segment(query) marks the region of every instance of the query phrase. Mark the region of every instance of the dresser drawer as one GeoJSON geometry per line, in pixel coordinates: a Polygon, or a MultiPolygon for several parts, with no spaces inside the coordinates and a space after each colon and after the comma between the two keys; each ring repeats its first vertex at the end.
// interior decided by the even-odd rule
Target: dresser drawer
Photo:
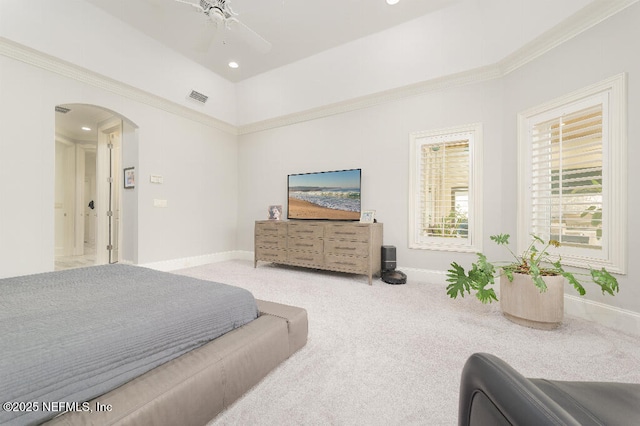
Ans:
{"type": "Polygon", "coordinates": [[[287,258],[287,254],[286,250],[281,250],[266,248],[256,247],[255,252],[255,259],[270,262],[286,262],[287,258]]]}
{"type": "Polygon", "coordinates": [[[348,256],[344,256],[329,254],[325,254],[324,258],[326,267],[332,270],[347,272],[362,273],[367,273],[369,263],[367,258],[348,256]]]}
{"type": "Polygon", "coordinates": [[[332,225],[330,224],[326,226],[325,233],[325,238],[332,239],[343,239],[355,241],[361,241],[365,242],[369,241],[369,237],[370,233],[369,227],[365,226],[351,225],[332,225]]]}
{"type": "Polygon", "coordinates": [[[288,250],[304,251],[313,252],[323,252],[323,240],[319,239],[306,239],[293,237],[289,237],[287,241],[287,246],[288,250]]]}
{"type": "Polygon", "coordinates": [[[255,235],[255,243],[256,247],[267,248],[286,249],[287,245],[287,241],[286,237],[282,236],[272,235],[255,235]]]}
{"type": "Polygon", "coordinates": [[[312,252],[296,251],[287,251],[287,260],[289,263],[314,267],[322,267],[323,263],[324,255],[321,253],[312,252]]]}
{"type": "Polygon", "coordinates": [[[277,236],[286,237],[287,233],[287,223],[275,221],[270,222],[256,222],[255,227],[255,232],[256,236],[277,236]]]}
{"type": "Polygon", "coordinates": [[[326,240],[324,243],[324,250],[326,254],[347,255],[363,257],[367,257],[369,254],[369,244],[366,242],[357,241],[339,240],[326,240]]]}
{"type": "Polygon", "coordinates": [[[367,275],[370,286],[373,276],[381,272],[381,248],[383,240],[382,223],[369,224],[352,221],[327,221],[311,220],[289,221],[260,220],[255,222],[255,236],[254,267],[257,267],[259,261],[309,268],[367,275]]]}
{"type": "Polygon", "coordinates": [[[324,235],[324,227],[320,224],[291,223],[289,224],[288,235],[289,237],[312,238],[322,238],[324,235]]]}

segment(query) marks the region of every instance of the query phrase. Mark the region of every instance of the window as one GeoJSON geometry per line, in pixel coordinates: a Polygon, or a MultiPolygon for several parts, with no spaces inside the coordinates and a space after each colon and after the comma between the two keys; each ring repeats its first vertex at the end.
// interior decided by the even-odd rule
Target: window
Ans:
{"type": "Polygon", "coordinates": [[[481,236],[480,177],[482,128],[480,123],[453,128],[426,132],[417,132],[410,135],[411,152],[410,217],[410,248],[473,252],[481,251],[481,236]]]}
{"type": "Polygon", "coordinates": [[[553,239],[561,243],[560,254],[566,264],[581,267],[604,267],[613,272],[624,272],[626,224],[626,143],[624,127],[624,76],[622,75],[520,115],[519,159],[522,172],[519,187],[519,246],[530,243],[529,234],[535,234],[546,240],[553,239]]]}

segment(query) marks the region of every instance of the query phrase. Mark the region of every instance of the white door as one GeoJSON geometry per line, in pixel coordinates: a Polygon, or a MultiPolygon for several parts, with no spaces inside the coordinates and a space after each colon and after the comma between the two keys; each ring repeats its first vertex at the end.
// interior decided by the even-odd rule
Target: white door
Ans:
{"type": "Polygon", "coordinates": [[[60,140],[56,140],[55,157],[55,179],[54,202],[54,243],[56,256],[72,256],[74,248],[74,210],[75,188],[74,184],[75,168],[75,150],[73,144],[60,140]]]}
{"type": "Polygon", "coordinates": [[[97,216],[96,209],[96,158],[95,147],[93,151],[85,150],[85,202],[84,206],[85,220],[85,231],[84,240],[90,247],[95,248],[96,240],[96,220],[97,216]]]}
{"type": "Polygon", "coordinates": [[[75,149],[75,157],[74,180],[75,189],[74,212],[74,246],[73,255],[80,256],[84,254],[85,215],[84,210],[86,194],[85,193],[85,148],[79,144],[76,144],[75,149]]]}

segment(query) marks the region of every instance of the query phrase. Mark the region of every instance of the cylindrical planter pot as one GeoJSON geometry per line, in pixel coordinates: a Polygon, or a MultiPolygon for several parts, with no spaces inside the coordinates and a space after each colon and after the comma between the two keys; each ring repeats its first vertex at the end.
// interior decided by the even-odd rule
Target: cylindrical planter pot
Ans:
{"type": "Polygon", "coordinates": [[[505,317],[513,322],[525,326],[540,329],[555,329],[562,323],[564,311],[564,286],[565,278],[561,276],[545,276],[544,280],[547,286],[547,291],[541,293],[529,275],[521,274],[514,274],[514,279],[511,283],[505,275],[500,276],[500,300],[501,308],[505,317]]]}

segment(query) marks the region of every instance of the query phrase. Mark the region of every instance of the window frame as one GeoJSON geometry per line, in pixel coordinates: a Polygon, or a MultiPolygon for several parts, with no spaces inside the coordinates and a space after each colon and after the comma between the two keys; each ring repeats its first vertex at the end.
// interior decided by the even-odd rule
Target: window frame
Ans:
{"type": "Polygon", "coordinates": [[[522,252],[531,241],[532,218],[531,189],[532,169],[530,161],[532,144],[531,132],[533,125],[546,117],[553,116],[561,117],[564,112],[569,113],[578,110],[585,105],[595,105],[599,98],[606,97],[607,101],[603,109],[602,164],[603,170],[602,195],[603,199],[602,220],[603,237],[601,250],[588,252],[593,249],[578,248],[567,246],[560,247],[559,254],[562,258],[564,264],[580,268],[605,268],[610,272],[626,274],[627,258],[627,147],[626,72],[525,111],[518,114],[518,206],[517,210],[518,226],[518,251],[522,252]]]}
{"type": "Polygon", "coordinates": [[[481,122],[434,130],[413,132],[409,134],[410,150],[409,215],[409,249],[417,249],[474,253],[482,251],[482,154],[483,129],[481,122]],[[422,176],[421,157],[421,146],[459,141],[462,135],[469,135],[469,182],[468,189],[469,205],[467,238],[449,238],[422,236],[419,233],[421,217],[424,209],[420,205],[421,196],[419,192],[422,188],[420,182],[422,176]]]}

